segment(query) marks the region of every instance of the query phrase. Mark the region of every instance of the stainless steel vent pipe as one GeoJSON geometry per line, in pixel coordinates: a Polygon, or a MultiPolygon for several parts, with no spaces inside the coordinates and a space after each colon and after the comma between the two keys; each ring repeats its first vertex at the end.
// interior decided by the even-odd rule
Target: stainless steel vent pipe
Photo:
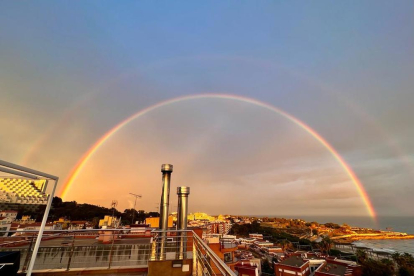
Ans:
{"type": "Polygon", "coordinates": [[[163,164],[161,167],[163,187],[162,188],[162,192],[160,204],[160,214],[159,229],[163,231],[161,234],[160,255],[160,260],[165,260],[165,249],[166,239],[168,227],[169,211],[169,201],[170,187],[171,175],[173,171],[173,165],[169,164],[163,164]]]}
{"type": "Polygon", "coordinates": [[[159,229],[165,231],[168,229],[169,206],[169,202],[170,186],[171,175],[173,171],[173,165],[169,164],[163,164],[161,168],[162,176],[162,181],[163,183],[161,199],[160,204],[160,220],[159,229]]]}
{"type": "MultiPolygon", "coordinates": [[[[190,193],[190,189],[191,188],[182,186],[183,187],[177,187],[178,202],[177,219],[177,230],[186,230],[187,228],[188,205],[188,196],[190,193]]],[[[179,250],[178,255],[178,259],[184,259],[185,257],[187,246],[187,236],[186,232],[181,232],[179,239],[178,237],[179,250]]]]}

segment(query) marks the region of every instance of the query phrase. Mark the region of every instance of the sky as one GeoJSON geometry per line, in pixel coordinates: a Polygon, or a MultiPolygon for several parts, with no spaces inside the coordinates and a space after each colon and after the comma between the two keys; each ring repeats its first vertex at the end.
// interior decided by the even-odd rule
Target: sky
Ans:
{"type": "MultiPolygon", "coordinates": [[[[152,105],[182,96],[216,93],[250,98],[278,108],[300,120],[322,136],[343,158],[359,178],[379,216],[414,216],[414,108],[414,3],[410,1],[122,1],[47,1],[31,2],[1,1],[0,9],[0,159],[58,175],[60,191],[75,166],[92,145],[111,129],[130,116],[152,105]]],[[[101,146],[84,165],[64,199],[110,207],[112,199],[118,201],[120,210],[133,207],[134,199],[129,193],[143,194],[136,208],[154,212],[159,203],[161,191],[161,163],[174,164],[171,187],[171,211],[176,208],[176,186],[190,186],[189,210],[214,214],[367,216],[367,209],[350,177],[328,150],[305,130],[277,113],[251,103],[221,98],[199,98],[177,102],[156,108],[125,125],[101,146]]]]}

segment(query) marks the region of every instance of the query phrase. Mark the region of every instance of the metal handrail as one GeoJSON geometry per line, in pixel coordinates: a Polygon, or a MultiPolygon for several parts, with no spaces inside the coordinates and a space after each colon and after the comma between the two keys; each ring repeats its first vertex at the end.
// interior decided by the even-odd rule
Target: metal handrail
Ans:
{"type": "MultiPolygon", "coordinates": [[[[88,232],[107,231],[130,231],[135,230],[137,229],[125,228],[120,228],[116,229],[110,228],[112,229],[82,229],[64,230],[57,230],[55,229],[51,230],[45,229],[44,232],[64,232],[68,233],[73,232],[88,232]]],[[[13,232],[17,233],[28,232],[39,232],[39,230],[13,230],[5,231],[7,230],[2,230],[0,233],[8,233],[13,232]]],[[[22,225],[24,225],[23,222],[22,225]]]]}
{"type": "MultiPolygon", "coordinates": [[[[113,266],[147,266],[152,257],[151,243],[158,247],[163,241],[158,239],[162,233],[166,233],[170,232],[172,238],[180,238],[179,233],[186,233],[189,243],[187,253],[193,252],[193,264],[197,261],[198,267],[209,270],[211,275],[217,275],[214,273],[220,273],[226,276],[234,276],[236,275],[196,233],[192,230],[169,230],[165,231],[157,229],[151,231],[151,235],[142,233],[141,237],[146,238],[152,238],[152,242],[138,243],[133,242],[137,234],[129,232],[131,229],[80,229],[78,230],[47,230],[47,233],[42,236],[42,242],[57,238],[63,238],[64,242],[66,240],[71,244],[65,245],[53,245],[41,246],[41,255],[37,255],[36,257],[44,256],[53,252],[58,252],[61,256],[58,264],[53,260],[39,262],[37,269],[57,269],[57,268],[69,270],[73,268],[86,267],[90,267],[90,260],[95,259],[96,256],[109,256],[108,260],[101,259],[95,262],[96,266],[104,269],[113,266]],[[84,235],[114,236],[122,236],[121,243],[112,242],[108,244],[99,244],[96,250],[94,254],[85,256],[80,260],[77,254],[90,247],[91,245],[83,243],[83,239],[76,239],[84,235]],[[119,251],[123,246],[132,246],[134,253],[137,258],[131,259],[128,258],[129,254],[119,251]]],[[[0,249],[0,251],[6,250],[21,251],[21,271],[24,272],[31,260],[29,255],[37,237],[37,230],[27,230],[17,231],[13,230],[11,231],[0,231],[1,232],[17,233],[22,235],[4,237],[3,244],[0,249]],[[13,243],[8,248],[8,242],[13,243]],[[25,244],[23,248],[19,243],[25,244]]],[[[165,249],[169,252],[178,252],[178,245],[174,245],[175,241],[172,243],[165,243],[165,249]]],[[[195,270],[193,275],[197,275],[195,270]]]]}
{"type": "Polygon", "coordinates": [[[168,230],[164,231],[164,230],[155,229],[150,232],[152,233],[164,233],[177,232],[181,233],[182,232],[191,232],[195,234],[196,233],[192,230],[174,230],[176,229],[168,230]]]}
{"type": "Polygon", "coordinates": [[[197,235],[192,231],[194,236],[193,235],[194,239],[195,240],[203,246],[203,249],[213,258],[211,258],[217,267],[221,272],[222,274],[232,276],[236,276],[236,274],[225,264],[223,260],[221,260],[207,244],[205,244],[203,240],[197,235]],[[223,273],[225,272],[226,274],[223,273]]]}

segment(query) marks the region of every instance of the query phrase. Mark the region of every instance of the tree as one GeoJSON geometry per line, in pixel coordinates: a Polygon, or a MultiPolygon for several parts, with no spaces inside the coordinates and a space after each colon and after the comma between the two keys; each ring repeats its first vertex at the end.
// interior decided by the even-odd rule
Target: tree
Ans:
{"type": "Polygon", "coordinates": [[[146,216],[145,211],[143,210],[139,210],[137,215],[136,217],[138,222],[143,223],[145,222],[146,216]]]}
{"type": "Polygon", "coordinates": [[[130,208],[132,209],[125,209],[123,213],[121,215],[122,224],[127,225],[131,224],[132,220],[132,218],[134,218],[134,222],[133,222],[134,224],[137,219],[138,212],[134,209],[130,208]]]}
{"type": "Polygon", "coordinates": [[[356,253],[357,261],[357,262],[361,264],[365,262],[368,258],[368,257],[366,252],[360,249],[358,249],[356,253]]]}
{"type": "Polygon", "coordinates": [[[338,229],[341,227],[337,224],[333,223],[325,223],[325,226],[328,228],[334,229],[338,229]]]}
{"type": "Polygon", "coordinates": [[[262,272],[265,273],[271,274],[274,275],[274,271],[272,267],[267,258],[263,261],[262,266],[262,272]]]}
{"type": "Polygon", "coordinates": [[[98,229],[99,227],[99,219],[100,221],[99,217],[94,217],[92,220],[92,224],[94,229],[98,229]]]}
{"type": "Polygon", "coordinates": [[[53,196],[52,202],[52,206],[53,208],[57,208],[61,206],[63,202],[61,198],[56,196],[54,198],[53,196]]]}
{"type": "Polygon", "coordinates": [[[405,267],[399,267],[398,271],[398,275],[401,276],[413,276],[414,274],[414,269],[405,267]]]}
{"type": "Polygon", "coordinates": [[[414,274],[414,257],[410,254],[406,253],[402,254],[398,253],[393,253],[392,258],[397,265],[398,267],[398,275],[403,276],[413,276],[414,274]]]}
{"type": "Polygon", "coordinates": [[[333,244],[332,240],[327,236],[323,238],[319,244],[319,246],[322,252],[329,255],[329,252],[333,244]]]}
{"type": "Polygon", "coordinates": [[[292,249],[293,248],[293,244],[290,241],[286,240],[282,240],[280,243],[280,245],[283,251],[285,251],[289,249],[292,249]]]}
{"type": "Polygon", "coordinates": [[[384,259],[380,261],[369,258],[362,263],[362,275],[365,276],[387,276],[394,275],[394,269],[393,264],[390,260],[384,259]]]}
{"type": "Polygon", "coordinates": [[[358,249],[356,253],[357,261],[362,267],[362,275],[365,276],[385,276],[394,275],[394,264],[391,260],[385,259],[380,260],[376,260],[369,258],[366,252],[362,250],[358,249]]]}
{"type": "Polygon", "coordinates": [[[160,217],[160,213],[158,212],[150,212],[145,216],[148,217],[160,217]]]}

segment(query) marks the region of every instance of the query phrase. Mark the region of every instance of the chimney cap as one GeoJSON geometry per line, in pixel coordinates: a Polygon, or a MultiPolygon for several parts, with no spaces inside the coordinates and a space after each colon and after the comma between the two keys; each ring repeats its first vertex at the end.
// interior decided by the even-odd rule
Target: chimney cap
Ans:
{"type": "Polygon", "coordinates": [[[161,172],[165,173],[166,172],[173,172],[173,165],[171,164],[162,164],[161,168],[161,172]]]}
{"type": "Polygon", "coordinates": [[[183,194],[188,195],[190,192],[190,187],[182,186],[181,187],[177,187],[177,193],[178,195],[183,194]]]}

